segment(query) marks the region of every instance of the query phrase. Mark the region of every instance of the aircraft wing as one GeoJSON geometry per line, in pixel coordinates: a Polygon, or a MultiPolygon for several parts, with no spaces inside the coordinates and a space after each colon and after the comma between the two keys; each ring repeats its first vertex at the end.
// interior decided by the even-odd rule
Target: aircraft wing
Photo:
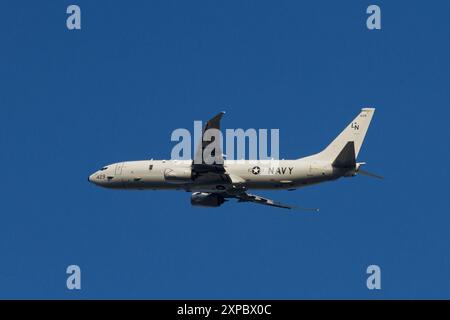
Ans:
{"type": "Polygon", "coordinates": [[[234,195],[232,195],[232,197],[237,198],[239,202],[252,202],[265,205],[271,206],[288,209],[293,209],[294,207],[289,205],[283,204],[270,199],[255,195],[247,193],[248,192],[244,192],[234,195]]]}
{"type": "Polygon", "coordinates": [[[316,208],[308,208],[285,204],[266,198],[256,195],[247,193],[243,189],[242,191],[226,193],[228,194],[224,197],[231,198],[236,198],[240,202],[250,202],[276,207],[287,209],[310,211],[318,212],[320,210],[316,208]]]}

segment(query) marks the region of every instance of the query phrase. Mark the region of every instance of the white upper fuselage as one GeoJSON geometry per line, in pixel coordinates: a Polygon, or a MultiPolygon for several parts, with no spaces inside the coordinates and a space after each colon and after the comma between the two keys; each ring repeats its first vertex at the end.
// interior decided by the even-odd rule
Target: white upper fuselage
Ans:
{"type": "MultiPolygon", "coordinates": [[[[215,192],[220,192],[230,188],[230,183],[217,178],[212,180],[208,178],[202,182],[203,177],[192,181],[190,176],[192,160],[143,160],[141,161],[129,161],[112,164],[105,167],[89,176],[89,181],[103,187],[119,189],[184,189],[188,191],[215,192]]],[[[271,160],[251,161],[224,161],[224,169],[233,182],[249,189],[292,189],[329,180],[334,180],[349,173],[335,170],[329,161],[316,161],[308,157],[296,160],[283,160],[275,161],[271,160]]]]}

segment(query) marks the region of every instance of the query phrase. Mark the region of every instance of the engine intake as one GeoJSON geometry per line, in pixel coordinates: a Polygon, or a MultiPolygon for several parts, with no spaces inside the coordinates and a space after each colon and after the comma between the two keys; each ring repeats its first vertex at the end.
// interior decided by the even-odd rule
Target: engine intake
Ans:
{"type": "Polygon", "coordinates": [[[218,207],[224,203],[226,201],[224,197],[218,194],[199,192],[194,192],[191,196],[191,205],[195,206],[214,207],[218,207]]]}

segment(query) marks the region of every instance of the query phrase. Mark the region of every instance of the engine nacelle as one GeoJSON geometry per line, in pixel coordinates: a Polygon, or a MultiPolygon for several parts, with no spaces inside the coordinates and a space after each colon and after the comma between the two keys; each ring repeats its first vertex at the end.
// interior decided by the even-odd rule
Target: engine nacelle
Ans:
{"type": "Polygon", "coordinates": [[[225,201],[224,197],[218,194],[214,194],[201,192],[194,192],[191,196],[191,205],[195,206],[214,207],[218,207],[225,202],[225,201]]]}
{"type": "Polygon", "coordinates": [[[164,177],[167,182],[176,184],[180,184],[187,183],[192,181],[192,170],[189,168],[177,168],[175,169],[166,169],[164,173],[164,177]]]}

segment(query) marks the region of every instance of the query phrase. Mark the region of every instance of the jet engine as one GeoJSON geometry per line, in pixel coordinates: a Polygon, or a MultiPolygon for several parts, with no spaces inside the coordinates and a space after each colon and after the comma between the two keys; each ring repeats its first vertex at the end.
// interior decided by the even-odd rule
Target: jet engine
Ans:
{"type": "Polygon", "coordinates": [[[165,180],[169,183],[180,184],[187,183],[192,181],[192,172],[191,168],[177,168],[175,169],[166,169],[164,172],[164,176],[165,180]]]}
{"type": "Polygon", "coordinates": [[[199,192],[194,192],[191,196],[191,205],[195,206],[214,207],[218,207],[226,201],[224,197],[218,194],[199,192]]]}

